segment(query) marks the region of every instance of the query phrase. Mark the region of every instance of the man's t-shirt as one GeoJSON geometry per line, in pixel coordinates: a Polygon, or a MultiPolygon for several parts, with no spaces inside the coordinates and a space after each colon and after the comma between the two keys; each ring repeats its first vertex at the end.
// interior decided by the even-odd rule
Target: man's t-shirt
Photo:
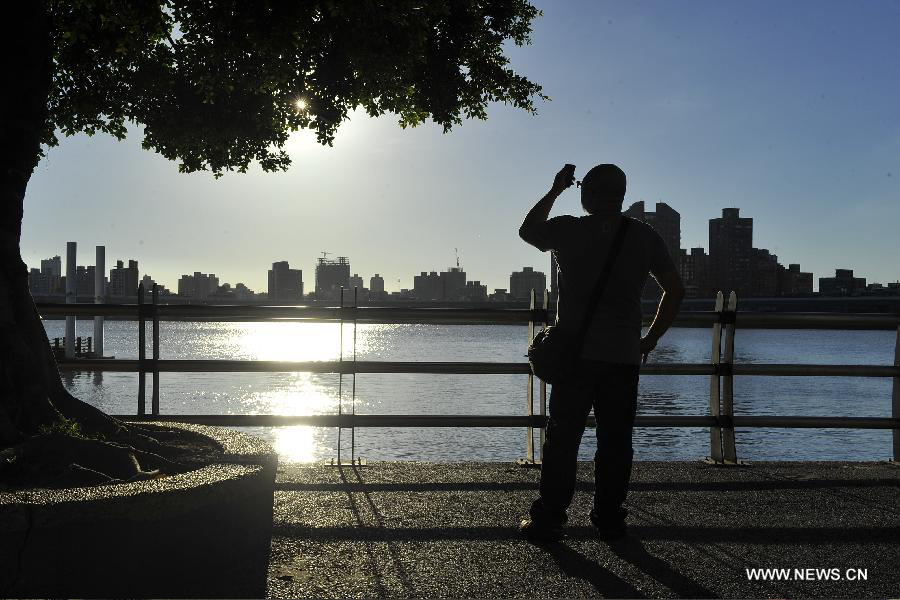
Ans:
{"type": "MultiPolygon", "coordinates": [[[[676,269],[661,236],[645,222],[623,216],[630,223],[587,332],[581,356],[588,359],[627,364],[640,364],[641,310],[641,294],[649,273],[658,276],[676,269]]],[[[587,306],[609,252],[619,224],[618,220],[592,215],[577,217],[567,215],[552,218],[535,229],[538,249],[553,251],[559,267],[558,284],[557,326],[576,333],[582,324],[587,306]]]]}

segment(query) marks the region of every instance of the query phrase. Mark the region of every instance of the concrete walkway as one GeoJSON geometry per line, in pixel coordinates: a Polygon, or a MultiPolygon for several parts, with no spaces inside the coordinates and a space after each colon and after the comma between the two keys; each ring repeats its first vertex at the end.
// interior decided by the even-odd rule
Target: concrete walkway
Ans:
{"type": "Polygon", "coordinates": [[[635,465],[628,505],[630,537],[611,546],[596,539],[588,523],[592,486],[591,464],[582,463],[566,539],[557,544],[537,546],[520,539],[515,527],[536,494],[539,471],[504,463],[457,463],[439,464],[386,462],[359,468],[288,464],[280,467],[276,485],[274,528],[268,595],[276,598],[317,597],[437,598],[580,597],[742,597],[747,598],[900,597],[900,467],[887,463],[757,463],[737,468],[716,467],[699,462],[642,462],[635,465]],[[791,581],[748,581],[747,568],[788,568],[791,581]],[[833,569],[841,581],[797,580],[794,569],[833,569]],[[847,581],[847,569],[866,569],[867,581],[847,581]]]}

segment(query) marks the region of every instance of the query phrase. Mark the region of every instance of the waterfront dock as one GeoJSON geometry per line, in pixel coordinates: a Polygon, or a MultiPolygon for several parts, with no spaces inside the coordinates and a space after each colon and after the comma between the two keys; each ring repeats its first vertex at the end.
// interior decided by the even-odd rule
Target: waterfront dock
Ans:
{"type": "Polygon", "coordinates": [[[609,545],[595,538],[588,519],[593,483],[592,464],[582,463],[566,539],[557,544],[535,545],[520,538],[516,526],[537,493],[539,470],[508,463],[449,463],[375,462],[363,467],[289,464],[279,466],[274,503],[274,528],[268,586],[268,597],[506,598],[605,597],[625,598],[716,597],[771,598],[897,598],[900,583],[900,465],[887,462],[763,462],[742,466],[718,466],[696,462],[636,462],[628,501],[630,537],[609,545]],[[790,568],[790,581],[749,581],[746,569],[790,568]],[[841,580],[822,580],[805,569],[835,569],[841,580]],[[799,581],[795,568],[812,577],[799,581]],[[861,573],[867,580],[847,580],[861,573]]]}

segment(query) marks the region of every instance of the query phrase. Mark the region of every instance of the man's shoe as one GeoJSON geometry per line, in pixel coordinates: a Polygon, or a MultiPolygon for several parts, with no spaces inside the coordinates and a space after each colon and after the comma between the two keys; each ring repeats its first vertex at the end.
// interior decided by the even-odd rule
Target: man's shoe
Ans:
{"type": "Polygon", "coordinates": [[[625,522],[609,525],[602,525],[594,524],[594,528],[599,539],[607,543],[614,542],[624,539],[627,534],[627,527],[625,522]]]}
{"type": "Polygon", "coordinates": [[[535,521],[531,518],[527,518],[522,520],[519,526],[520,533],[527,539],[531,541],[548,543],[560,541],[565,535],[562,526],[551,526],[535,521]]]}
{"type": "Polygon", "coordinates": [[[593,525],[598,538],[606,542],[614,542],[623,539],[627,534],[627,527],[624,520],[608,521],[600,520],[593,510],[590,514],[590,519],[593,525]]]}

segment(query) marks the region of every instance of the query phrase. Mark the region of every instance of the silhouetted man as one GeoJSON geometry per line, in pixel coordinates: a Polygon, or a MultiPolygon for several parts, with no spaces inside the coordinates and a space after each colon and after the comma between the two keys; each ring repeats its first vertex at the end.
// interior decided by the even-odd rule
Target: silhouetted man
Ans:
{"type": "Polygon", "coordinates": [[[558,266],[557,326],[576,335],[588,310],[593,311],[579,360],[577,378],[552,385],[549,407],[549,421],[542,453],[540,496],[530,507],[530,518],[523,520],[519,528],[528,539],[550,542],[561,538],[575,487],[578,450],[589,412],[593,406],[597,422],[597,451],[595,457],[595,497],[590,517],[601,538],[610,541],[624,537],[627,511],[624,507],[633,459],[632,432],[635,416],[640,365],[674,320],[684,294],[682,281],[661,237],[647,224],[631,218],[599,303],[587,306],[618,228],[625,216],[621,214],[626,187],[626,175],[616,165],[604,164],[590,169],[581,184],[581,204],[588,215],[548,217],[555,199],[575,181],[571,168],[564,167],[555,177],[552,188],[528,213],[518,233],[523,240],[543,251],[553,250],[558,266]],[[645,336],[641,337],[641,293],[649,274],[653,275],[664,291],[654,320],[645,336]]]}

